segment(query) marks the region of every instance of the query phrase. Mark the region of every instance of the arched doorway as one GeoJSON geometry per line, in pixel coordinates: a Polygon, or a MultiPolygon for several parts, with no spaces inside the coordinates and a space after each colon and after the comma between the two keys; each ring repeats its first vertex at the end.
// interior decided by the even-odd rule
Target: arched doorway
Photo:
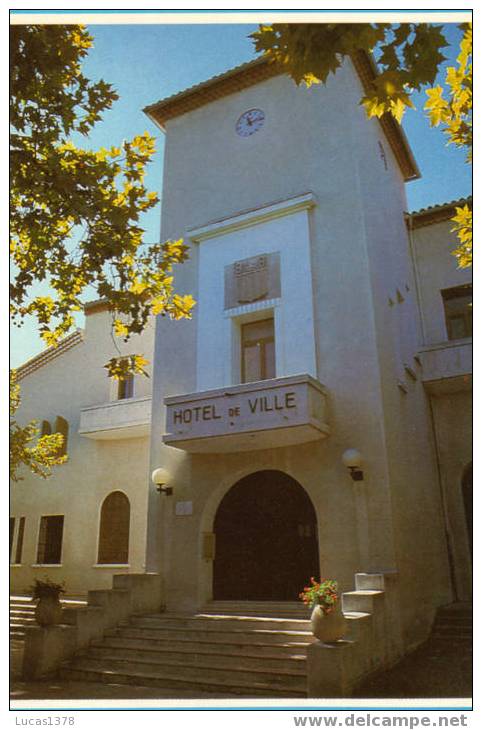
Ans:
{"type": "Polygon", "coordinates": [[[256,472],[238,481],[222,499],[215,517],[216,552],[213,570],[213,599],[218,600],[296,600],[300,592],[311,576],[319,575],[319,565],[316,514],[311,500],[298,482],[283,472],[269,470],[256,472]]]}
{"type": "Polygon", "coordinates": [[[472,558],[473,548],[473,468],[471,462],[464,471],[462,479],[462,493],[464,505],[466,524],[470,549],[471,558],[472,558]]]}

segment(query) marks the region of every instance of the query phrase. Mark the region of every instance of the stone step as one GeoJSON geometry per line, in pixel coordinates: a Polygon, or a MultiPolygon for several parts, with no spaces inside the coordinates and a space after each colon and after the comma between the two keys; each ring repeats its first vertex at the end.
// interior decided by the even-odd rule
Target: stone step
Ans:
{"type": "Polygon", "coordinates": [[[472,646],[473,642],[472,637],[461,637],[458,635],[447,635],[443,637],[437,636],[431,636],[429,641],[435,644],[436,643],[442,646],[455,645],[468,646],[472,646]]]}
{"type": "Polygon", "coordinates": [[[220,607],[227,607],[231,606],[238,607],[279,609],[290,608],[303,608],[304,604],[300,601],[296,600],[292,601],[280,601],[258,600],[224,600],[220,599],[218,600],[214,599],[209,601],[208,601],[206,605],[210,605],[217,608],[220,607]]]}
{"type": "Polygon", "coordinates": [[[472,616],[457,615],[453,616],[449,614],[438,614],[435,618],[434,625],[441,624],[449,624],[452,626],[472,626],[473,622],[472,620],[472,616]]]}
{"type": "Polygon", "coordinates": [[[10,632],[9,630],[10,639],[24,642],[26,634],[26,627],[36,625],[35,614],[36,604],[32,602],[31,598],[25,598],[17,597],[14,599],[10,598],[10,610],[9,614],[10,626],[10,632]]]}
{"type": "Polygon", "coordinates": [[[310,631],[310,619],[299,620],[301,619],[271,618],[250,616],[250,617],[235,615],[212,615],[206,614],[184,615],[163,613],[130,617],[130,623],[137,626],[144,626],[170,629],[187,628],[199,628],[211,630],[230,630],[234,629],[243,630],[262,629],[279,630],[310,631]]]}
{"type": "Polygon", "coordinates": [[[14,611],[10,611],[10,621],[17,622],[21,622],[30,623],[35,622],[35,612],[14,611]]]}
{"type": "Polygon", "coordinates": [[[437,617],[434,623],[434,626],[450,626],[464,628],[472,628],[473,624],[472,619],[468,617],[458,617],[454,618],[441,616],[443,617],[437,617]]]}
{"type": "Polygon", "coordinates": [[[185,627],[169,628],[152,625],[139,625],[120,622],[119,628],[138,629],[144,638],[167,638],[173,640],[181,639],[200,640],[208,640],[212,642],[231,642],[273,644],[284,643],[293,641],[309,643],[314,639],[310,631],[297,631],[289,630],[285,631],[265,629],[253,629],[249,630],[233,629],[222,630],[217,628],[197,627],[185,627]]]}
{"type": "Polygon", "coordinates": [[[355,573],[355,587],[356,591],[373,590],[381,591],[385,590],[385,577],[383,573],[355,573]]]}
{"type": "Polygon", "coordinates": [[[24,615],[33,616],[35,613],[35,607],[10,606],[10,615],[24,615]]]}
{"type": "Polygon", "coordinates": [[[201,613],[212,614],[216,614],[266,617],[281,618],[296,618],[304,620],[309,619],[311,611],[300,602],[273,602],[261,601],[257,602],[253,601],[210,601],[202,609],[201,613]]]}
{"type": "Polygon", "coordinates": [[[373,614],[382,604],[384,595],[384,591],[376,590],[356,590],[342,593],[342,602],[343,612],[360,612],[373,614]]]}
{"type": "Polygon", "coordinates": [[[445,641],[459,641],[472,642],[473,638],[472,632],[463,633],[459,632],[453,632],[448,631],[444,632],[431,632],[430,638],[434,640],[445,641]]]}
{"type": "MultiPolygon", "coordinates": [[[[10,607],[32,608],[34,610],[36,606],[36,601],[30,596],[20,597],[19,595],[15,597],[10,597],[10,607]]],[[[82,598],[69,597],[65,597],[60,599],[61,604],[65,606],[80,606],[87,605],[87,600],[82,598]]]]}
{"type": "Polygon", "coordinates": [[[34,625],[33,624],[22,621],[11,621],[10,624],[10,629],[18,630],[17,629],[25,630],[27,626],[32,625],[34,625]]]}
{"type": "Polygon", "coordinates": [[[249,685],[259,683],[274,689],[304,691],[306,687],[306,675],[290,671],[277,669],[272,671],[255,668],[247,669],[235,667],[226,668],[218,666],[216,662],[210,663],[208,658],[200,662],[187,665],[182,662],[171,663],[162,661],[155,661],[155,657],[145,660],[124,658],[113,655],[106,655],[99,659],[90,655],[86,658],[80,657],[72,662],[71,668],[84,671],[97,670],[115,672],[122,674],[131,674],[144,673],[161,680],[166,676],[183,681],[190,681],[195,682],[201,680],[205,685],[222,684],[229,681],[229,686],[249,685]]]}
{"type": "Polygon", "coordinates": [[[439,612],[462,613],[468,613],[472,615],[473,611],[473,605],[472,601],[468,600],[469,601],[461,601],[443,605],[439,608],[439,612]]]}
{"type": "Polygon", "coordinates": [[[224,641],[213,641],[209,638],[200,639],[182,638],[174,639],[161,635],[155,638],[147,637],[142,629],[115,628],[106,631],[104,635],[104,642],[115,642],[115,645],[136,647],[153,646],[165,651],[180,652],[227,654],[245,655],[264,657],[293,657],[306,656],[306,648],[310,642],[305,640],[300,642],[290,641],[283,643],[264,643],[238,640],[227,635],[224,641]]]}
{"type": "Polygon", "coordinates": [[[433,634],[437,633],[442,635],[446,633],[457,634],[469,636],[473,635],[472,634],[472,626],[470,625],[462,626],[464,625],[442,624],[436,624],[433,628],[432,632],[433,634]]]}
{"type": "MultiPolygon", "coordinates": [[[[283,628],[273,628],[270,622],[256,621],[253,628],[249,628],[250,624],[245,620],[232,622],[204,621],[189,616],[187,624],[182,620],[179,624],[174,616],[171,620],[159,621],[157,617],[134,617],[129,621],[120,622],[117,629],[110,631],[116,631],[132,638],[141,638],[174,641],[178,640],[205,641],[218,643],[259,644],[275,645],[279,643],[296,642],[309,643],[313,641],[310,622],[299,621],[294,624],[297,628],[287,628],[284,621],[274,624],[275,627],[283,626],[283,628]]],[[[355,639],[359,636],[360,631],[366,630],[366,626],[370,624],[371,616],[368,612],[352,611],[344,613],[348,623],[348,634],[355,639]]],[[[288,626],[294,626],[292,622],[288,622],[288,626]]]]}
{"type": "Polygon", "coordinates": [[[438,609],[429,639],[429,645],[436,650],[444,651],[455,650],[459,646],[465,649],[472,647],[473,639],[472,612],[472,605],[469,603],[456,603],[438,609]]]}
{"type": "Polygon", "coordinates": [[[165,689],[188,691],[193,699],[206,694],[212,694],[219,698],[242,697],[268,697],[272,698],[295,697],[306,697],[306,690],[300,691],[292,689],[285,691],[259,682],[241,683],[237,685],[231,685],[227,682],[206,682],[201,678],[185,680],[165,674],[161,677],[143,672],[133,672],[127,673],[115,672],[110,669],[86,669],[82,670],[69,667],[62,669],[62,676],[66,679],[73,681],[124,684],[132,686],[159,687],[165,689]]]}
{"type": "Polygon", "coordinates": [[[357,611],[344,612],[345,619],[347,620],[347,629],[346,638],[353,641],[360,641],[369,634],[372,628],[372,614],[367,612],[357,611]]]}
{"type": "Polygon", "coordinates": [[[25,634],[26,633],[24,628],[16,627],[14,628],[10,627],[10,631],[9,634],[11,638],[25,639],[25,634]]]}
{"type": "Polygon", "coordinates": [[[306,676],[306,650],[303,656],[300,652],[295,656],[277,655],[251,655],[248,647],[241,651],[223,652],[217,652],[211,648],[204,647],[203,650],[193,650],[191,645],[186,646],[184,650],[171,650],[151,644],[150,646],[139,642],[135,644],[105,639],[104,641],[94,642],[89,646],[88,657],[110,657],[114,656],[121,659],[163,662],[184,666],[197,665],[205,662],[220,668],[224,668],[228,673],[233,669],[240,669],[266,671],[287,671],[306,676]]]}
{"type": "Polygon", "coordinates": [[[465,621],[472,622],[473,615],[471,610],[465,609],[458,609],[442,608],[437,611],[436,620],[452,621],[457,622],[463,622],[465,621]]]}

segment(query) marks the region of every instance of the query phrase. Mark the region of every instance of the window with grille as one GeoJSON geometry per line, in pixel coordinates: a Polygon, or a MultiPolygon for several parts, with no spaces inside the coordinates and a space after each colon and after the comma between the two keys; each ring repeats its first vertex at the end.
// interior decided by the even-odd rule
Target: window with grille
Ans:
{"type": "Polygon", "coordinates": [[[130,503],[125,494],[119,491],[115,491],[108,495],[102,504],[100,520],[98,556],[98,564],[128,564],[128,558],[130,517],[130,503]]]}
{"type": "Polygon", "coordinates": [[[15,527],[15,519],[14,517],[10,517],[10,521],[9,525],[10,533],[9,538],[10,536],[10,549],[9,553],[10,557],[10,563],[12,559],[12,552],[14,535],[15,527]]]}
{"type": "Polygon", "coordinates": [[[60,564],[61,560],[64,519],[64,515],[57,515],[53,516],[41,516],[37,556],[37,564],[60,564]]]}
{"type": "Polygon", "coordinates": [[[242,379],[244,383],[274,378],[276,374],[275,369],[275,352],[274,319],[270,318],[265,320],[253,322],[242,325],[241,329],[242,379]]]}
{"type": "Polygon", "coordinates": [[[63,455],[67,454],[68,441],[69,429],[68,423],[62,416],[57,416],[55,423],[55,433],[60,433],[63,437],[63,443],[59,453],[59,455],[63,455]]]}
{"type": "Polygon", "coordinates": [[[472,284],[449,288],[441,291],[444,305],[445,318],[448,338],[449,340],[466,338],[472,336],[472,284]]]}
{"type": "Polygon", "coordinates": [[[15,564],[21,564],[22,560],[23,543],[24,537],[25,527],[25,523],[26,517],[21,517],[19,521],[19,525],[18,530],[15,556],[15,564]]]}
{"type": "Polygon", "coordinates": [[[124,379],[119,381],[118,386],[118,400],[132,398],[134,394],[134,376],[130,375],[124,379]]]}

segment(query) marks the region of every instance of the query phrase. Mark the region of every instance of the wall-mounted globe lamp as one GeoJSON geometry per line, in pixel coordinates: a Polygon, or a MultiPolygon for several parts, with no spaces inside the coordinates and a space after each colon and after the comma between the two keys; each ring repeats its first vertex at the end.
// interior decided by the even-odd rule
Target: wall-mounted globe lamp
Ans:
{"type": "Polygon", "coordinates": [[[165,468],[159,467],[153,471],[151,476],[152,482],[156,485],[157,491],[161,494],[168,496],[172,495],[173,491],[173,488],[168,486],[168,481],[169,483],[171,477],[169,473],[165,468]]]}
{"type": "Polygon", "coordinates": [[[342,456],[343,463],[348,470],[353,481],[363,481],[364,477],[363,471],[361,468],[363,462],[363,458],[360,452],[355,449],[347,449],[342,456]]]}

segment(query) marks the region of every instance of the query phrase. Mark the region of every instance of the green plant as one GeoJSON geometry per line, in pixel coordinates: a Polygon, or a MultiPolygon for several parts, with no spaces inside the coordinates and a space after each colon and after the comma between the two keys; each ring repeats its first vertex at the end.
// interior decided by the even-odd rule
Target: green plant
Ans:
{"type": "Polygon", "coordinates": [[[336,581],[331,579],[322,579],[318,582],[311,576],[309,586],[305,586],[299,597],[304,603],[312,608],[319,604],[325,616],[334,610],[339,597],[338,590],[338,585],[336,581]]]}
{"type": "Polygon", "coordinates": [[[65,593],[64,583],[58,584],[51,581],[48,578],[44,581],[36,579],[31,589],[32,593],[33,599],[52,598],[58,600],[61,593],[65,593]]]}

